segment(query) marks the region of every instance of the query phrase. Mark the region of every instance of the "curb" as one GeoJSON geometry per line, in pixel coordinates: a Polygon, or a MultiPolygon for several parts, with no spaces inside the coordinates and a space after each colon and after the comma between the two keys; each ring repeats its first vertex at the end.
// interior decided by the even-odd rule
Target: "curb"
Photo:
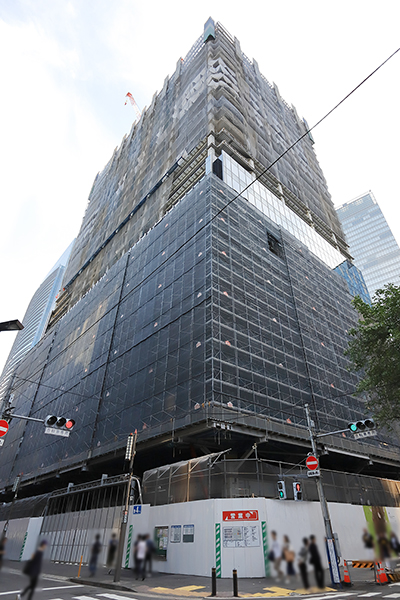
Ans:
{"type": "Polygon", "coordinates": [[[98,581],[90,579],[72,578],[67,579],[73,583],[81,584],[86,586],[99,587],[103,588],[123,591],[135,593],[139,593],[135,589],[116,583],[110,582],[106,582],[98,581]]]}

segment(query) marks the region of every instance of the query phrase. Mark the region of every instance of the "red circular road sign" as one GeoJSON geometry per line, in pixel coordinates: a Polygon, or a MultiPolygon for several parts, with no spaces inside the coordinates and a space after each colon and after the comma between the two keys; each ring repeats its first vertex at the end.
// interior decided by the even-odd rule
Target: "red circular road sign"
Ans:
{"type": "Polygon", "coordinates": [[[318,467],[318,460],[315,456],[311,455],[307,457],[306,461],[306,465],[309,470],[316,470],[318,467]]]}
{"type": "Polygon", "coordinates": [[[0,437],[2,437],[7,433],[9,426],[8,422],[5,420],[0,420],[0,437]]]}

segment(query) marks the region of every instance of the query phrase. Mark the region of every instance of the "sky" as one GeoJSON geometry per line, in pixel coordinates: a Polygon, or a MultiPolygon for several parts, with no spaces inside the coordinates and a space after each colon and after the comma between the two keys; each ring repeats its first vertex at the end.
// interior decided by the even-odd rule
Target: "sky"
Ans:
{"type": "MultiPolygon", "coordinates": [[[[149,3],[132,0],[1,0],[0,5],[0,217],[0,265],[1,269],[0,320],[23,319],[29,300],[79,230],[92,184],[136,118],[132,106],[124,104],[127,91],[132,93],[140,109],[150,105],[153,94],[161,90],[165,77],[172,74],[180,57],[184,57],[203,31],[204,23],[210,16],[240,41],[243,53],[257,60],[262,74],[277,85],[283,98],[312,126],[399,47],[400,2],[396,0],[325,0],[265,0],[241,2],[234,0],[191,2],[184,0],[153,0],[149,3]]],[[[315,150],[336,207],[372,190],[396,238],[400,244],[400,190],[398,185],[400,124],[400,51],[313,131],[315,150]]],[[[0,340],[0,373],[16,334],[3,331],[0,340]]]]}

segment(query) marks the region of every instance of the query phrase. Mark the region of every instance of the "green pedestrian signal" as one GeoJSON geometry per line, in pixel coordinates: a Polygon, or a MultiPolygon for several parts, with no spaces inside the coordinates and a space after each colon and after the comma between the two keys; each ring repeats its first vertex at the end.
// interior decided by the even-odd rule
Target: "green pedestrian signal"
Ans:
{"type": "Polygon", "coordinates": [[[279,499],[283,500],[287,498],[286,491],[286,489],[285,482],[281,480],[277,482],[277,486],[278,494],[279,499]]]}

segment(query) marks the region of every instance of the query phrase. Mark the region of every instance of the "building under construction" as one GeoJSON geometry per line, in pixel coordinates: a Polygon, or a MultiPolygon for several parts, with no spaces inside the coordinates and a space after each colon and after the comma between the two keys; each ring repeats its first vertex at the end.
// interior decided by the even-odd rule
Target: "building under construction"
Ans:
{"type": "MultiPolygon", "coordinates": [[[[38,423],[12,419],[3,447],[0,471],[3,499],[10,499],[13,481],[22,472],[20,497],[47,494],[70,483],[82,485],[106,475],[119,479],[128,433],[138,430],[135,472],[147,481],[144,493],[152,504],[194,499],[175,492],[156,498],[155,482],[166,465],[223,452],[227,462],[235,459],[238,474],[247,458],[255,461],[246,477],[222,475],[215,486],[201,485],[195,497],[276,496],[276,480],[283,464],[300,465],[310,449],[304,406],[309,404],[317,432],[345,430],[348,423],[367,416],[364,399],[353,396],[357,382],[344,356],[350,328],[357,322],[345,270],[354,269],[305,121],[281,97],[276,85],[269,83],[226,30],[209,19],[200,38],[176,68],[94,182],[80,230],[65,273],[62,290],[45,335],[18,366],[14,376],[13,403],[16,413],[44,420],[47,415],[63,415],[77,422],[69,437],[44,435],[38,423]]],[[[356,441],[350,432],[324,437],[320,467],[332,473],[331,500],[338,500],[354,489],[350,502],[397,502],[385,486],[374,487],[374,477],[399,478],[400,450],[381,435],[356,441]],[[345,474],[363,472],[364,480],[345,474]]],[[[68,505],[51,500],[54,514],[68,505]]],[[[310,483],[309,500],[314,498],[310,483]]]]}

